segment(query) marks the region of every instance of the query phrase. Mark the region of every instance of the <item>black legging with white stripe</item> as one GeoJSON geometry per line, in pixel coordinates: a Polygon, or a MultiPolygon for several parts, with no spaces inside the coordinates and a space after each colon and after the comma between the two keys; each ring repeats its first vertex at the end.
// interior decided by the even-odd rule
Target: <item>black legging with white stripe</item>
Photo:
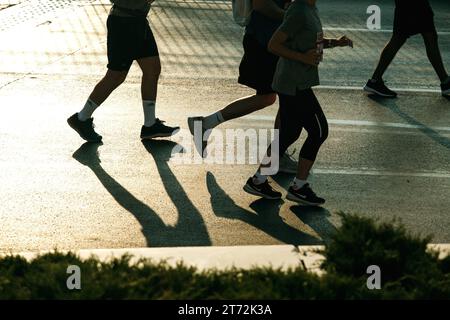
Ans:
{"type": "Polygon", "coordinates": [[[279,154],[284,154],[288,147],[296,141],[299,137],[303,128],[307,131],[308,136],[300,152],[300,157],[311,161],[315,161],[319,150],[322,144],[328,137],[328,122],[318,101],[312,89],[298,90],[295,96],[292,96],[279,93],[280,105],[280,131],[279,154]]]}

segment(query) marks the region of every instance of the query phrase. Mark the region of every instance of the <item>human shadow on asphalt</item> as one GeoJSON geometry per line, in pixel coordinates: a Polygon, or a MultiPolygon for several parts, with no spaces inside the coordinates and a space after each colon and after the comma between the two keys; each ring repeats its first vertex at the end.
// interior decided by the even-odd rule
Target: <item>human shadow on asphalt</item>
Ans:
{"type": "Polygon", "coordinates": [[[219,217],[238,220],[248,224],[260,230],[278,240],[286,244],[299,245],[316,245],[324,243],[320,239],[316,238],[297,229],[284,222],[279,213],[280,208],[283,203],[283,200],[274,201],[274,200],[259,199],[253,202],[250,206],[255,212],[250,211],[238,206],[218,184],[213,174],[208,172],[206,178],[207,187],[210,194],[211,204],[215,215],[219,217]]]}
{"type": "MultiPolygon", "coordinates": [[[[318,234],[323,241],[327,242],[330,238],[337,230],[337,229],[330,221],[331,214],[326,208],[318,206],[314,206],[292,205],[290,209],[303,223],[307,225],[318,234]]],[[[272,179],[280,186],[287,191],[288,187],[293,179],[293,174],[282,173],[278,173],[277,175],[272,176],[272,179]]]]}
{"type": "Polygon", "coordinates": [[[389,99],[377,96],[372,94],[367,96],[378,104],[388,109],[392,112],[404,119],[407,123],[411,125],[418,126],[418,130],[419,130],[430,138],[437,143],[444,147],[450,149],[450,139],[447,138],[441,135],[436,131],[417,120],[400,109],[394,99],[389,99]]]}
{"type": "Polygon", "coordinates": [[[170,197],[178,212],[178,220],[175,227],[178,237],[183,241],[179,241],[179,245],[188,246],[207,246],[212,244],[203,218],[201,214],[189,198],[184,189],[169,167],[168,163],[172,156],[172,150],[183,150],[182,146],[170,140],[148,140],[143,142],[144,147],[153,157],[160,176],[167,194],[170,197]]]}
{"type": "MultiPolygon", "coordinates": [[[[98,148],[103,144],[99,143],[85,143],[73,154],[73,158],[81,163],[91,169],[100,182],[117,202],[122,207],[134,216],[140,224],[142,228],[142,232],[146,240],[147,246],[152,247],[179,246],[192,246],[211,245],[210,239],[203,221],[195,210],[189,212],[183,211],[178,222],[175,226],[167,226],[157,213],[144,203],[138,199],[127,190],[102,168],[98,152],[98,148]]],[[[156,156],[158,167],[162,165],[162,159],[167,159],[167,152],[174,146],[166,148],[153,148],[152,154],[161,153],[156,156]]],[[[169,168],[164,171],[165,179],[170,181],[173,185],[170,190],[176,190],[182,192],[182,188],[174,177],[169,168]]],[[[179,203],[177,200],[173,203],[179,203]]]]}

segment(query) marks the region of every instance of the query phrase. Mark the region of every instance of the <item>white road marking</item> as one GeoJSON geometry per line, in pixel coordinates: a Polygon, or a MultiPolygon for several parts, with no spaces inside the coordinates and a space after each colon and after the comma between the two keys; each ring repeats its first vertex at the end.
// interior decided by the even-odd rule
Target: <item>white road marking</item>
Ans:
{"type": "Polygon", "coordinates": [[[443,178],[450,179],[450,173],[446,172],[399,172],[379,170],[370,169],[366,170],[360,169],[326,169],[314,168],[313,174],[327,174],[350,175],[358,175],[381,176],[386,176],[409,177],[434,178],[443,178]]]}
{"type": "MultiPolygon", "coordinates": [[[[355,28],[335,27],[324,27],[323,29],[326,31],[339,31],[343,32],[347,31],[354,32],[361,32],[380,33],[391,33],[394,31],[390,29],[370,30],[366,28],[355,28]]],[[[450,35],[450,32],[444,31],[438,31],[438,35],[445,36],[450,35]]]]}
{"type": "MultiPolygon", "coordinates": [[[[367,93],[363,91],[363,85],[359,87],[357,86],[338,86],[326,85],[322,85],[315,88],[319,89],[338,90],[344,90],[361,91],[361,93],[367,93]]],[[[400,92],[404,92],[423,93],[441,93],[441,90],[437,89],[414,88],[413,88],[391,88],[392,90],[400,92]]]]}
{"type": "MultiPolygon", "coordinates": [[[[328,119],[328,123],[332,125],[354,126],[371,127],[391,128],[428,130],[439,131],[445,131],[450,132],[450,127],[429,127],[418,125],[414,125],[402,123],[384,122],[373,121],[357,120],[330,119],[328,119]]],[[[274,122],[274,116],[254,115],[249,115],[242,118],[243,119],[262,121],[274,122]]]]}

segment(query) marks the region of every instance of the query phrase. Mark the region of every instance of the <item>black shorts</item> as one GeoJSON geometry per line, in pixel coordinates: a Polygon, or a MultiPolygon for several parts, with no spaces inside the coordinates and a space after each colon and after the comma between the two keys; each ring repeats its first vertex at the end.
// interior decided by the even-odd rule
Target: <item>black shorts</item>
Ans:
{"type": "Polygon", "coordinates": [[[272,88],[272,84],[278,60],[278,56],[271,54],[266,47],[262,45],[250,35],[245,35],[243,40],[244,54],[239,69],[239,77],[238,82],[256,90],[258,94],[268,94],[276,92],[272,88]]]}
{"type": "Polygon", "coordinates": [[[394,24],[393,33],[407,38],[414,35],[424,33],[432,33],[436,32],[434,21],[434,14],[431,7],[427,1],[419,0],[421,1],[410,1],[402,5],[397,5],[395,11],[394,24]]]}
{"type": "Polygon", "coordinates": [[[125,71],[129,70],[134,60],[149,57],[154,57],[159,55],[157,45],[147,19],[143,17],[137,18],[122,17],[110,15],[107,21],[108,37],[107,35],[108,69],[116,71],[125,71]]]}

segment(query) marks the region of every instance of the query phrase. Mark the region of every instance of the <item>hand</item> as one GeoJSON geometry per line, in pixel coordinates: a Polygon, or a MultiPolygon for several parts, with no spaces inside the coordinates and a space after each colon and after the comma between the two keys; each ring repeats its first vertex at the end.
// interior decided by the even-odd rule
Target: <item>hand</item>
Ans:
{"type": "Polygon", "coordinates": [[[318,66],[320,62],[321,56],[321,54],[316,51],[318,50],[314,49],[311,49],[302,55],[302,57],[301,61],[306,64],[314,66],[318,66]]]}
{"type": "Polygon", "coordinates": [[[335,40],[335,46],[340,47],[344,47],[348,46],[352,48],[353,48],[353,42],[352,40],[348,38],[345,35],[335,40]]]}

